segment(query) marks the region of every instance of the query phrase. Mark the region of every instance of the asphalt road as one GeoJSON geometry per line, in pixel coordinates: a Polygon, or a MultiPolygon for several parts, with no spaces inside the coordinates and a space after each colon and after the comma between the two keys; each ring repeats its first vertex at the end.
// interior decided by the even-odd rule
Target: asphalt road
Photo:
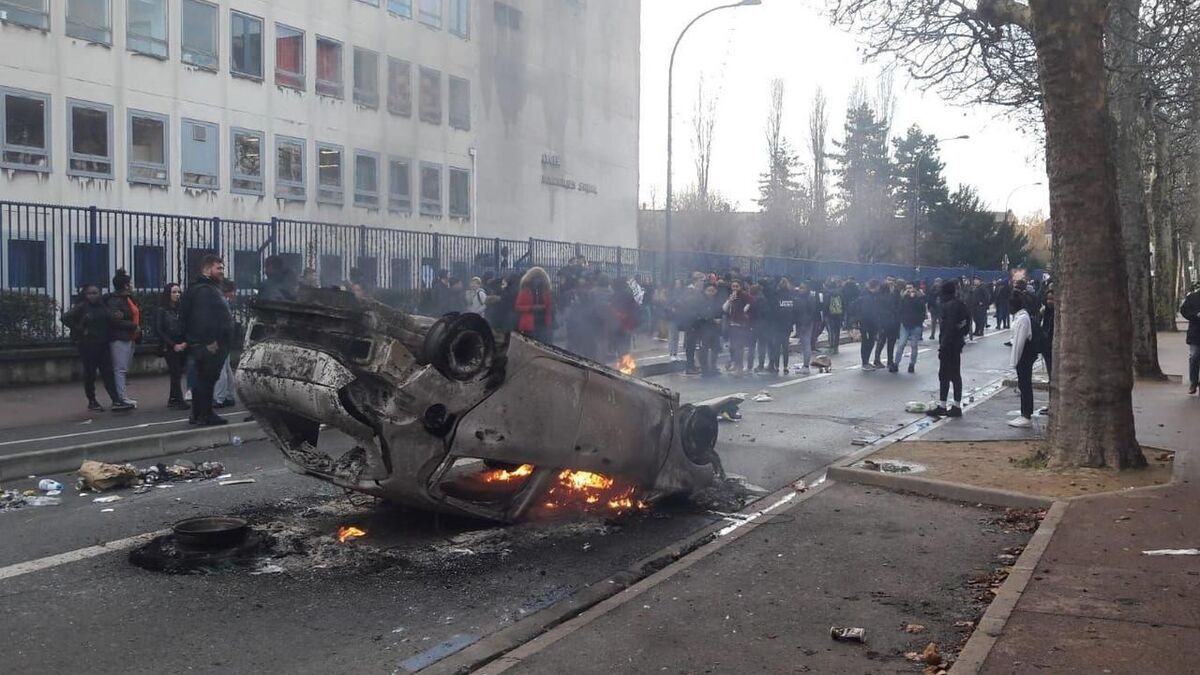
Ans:
{"type": "MultiPolygon", "coordinates": [[[[188,454],[192,461],[218,459],[235,478],[254,478],[253,484],[222,486],[209,480],[136,494],[123,490],[120,501],[102,505],[68,491],[62,505],[0,512],[0,628],[8,638],[0,643],[0,662],[6,672],[160,673],[165,672],[409,672],[436,660],[443,653],[478,640],[570,595],[721,519],[720,515],[687,505],[663,508],[619,522],[552,523],[503,528],[489,524],[435,517],[350,498],[326,484],[288,472],[267,443],[188,454]],[[129,564],[127,553],[80,550],[159,530],[186,516],[239,513],[290,543],[276,568],[181,576],[147,571],[129,564]],[[366,529],[367,536],[355,543],[337,544],[330,535],[347,523],[366,529]]],[[[924,353],[916,375],[850,370],[858,358],[857,345],[847,345],[826,377],[778,379],[753,376],[706,379],[674,375],[654,379],[679,391],[684,401],[699,401],[733,393],[770,391],[773,402],[743,404],[744,421],[723,425],[719,448],[726,470],[765,490],[777,489],[854,451],[853,440],[883,436],[918,418],[903,411],[906,400],[930,400],[936,390],[936,353],[924,353]]],[[[968,390],[996,381],[1008,363],[1002,337],[989,337],[966,348],[964,380],[968,390]]]]}

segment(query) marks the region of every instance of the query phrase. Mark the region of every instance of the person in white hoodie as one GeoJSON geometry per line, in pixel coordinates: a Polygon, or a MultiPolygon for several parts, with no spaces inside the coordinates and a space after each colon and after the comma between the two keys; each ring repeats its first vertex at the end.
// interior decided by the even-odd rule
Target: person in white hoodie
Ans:
{"type": "Polygon", "coordinates": [[[1032,370],[1038,356],[1038,351],[1030,315],[1025,306],[1027,300],[1026,295],[1018,291],[1012,293],[1009,310],[1012,314],[1011,337],[1012,342],[1010,364],[1016,370],[1020,400],[1020,415],[1008,422],[1009,426],[1020,428],[1032,428],[1033,402],[1032,370]]]}

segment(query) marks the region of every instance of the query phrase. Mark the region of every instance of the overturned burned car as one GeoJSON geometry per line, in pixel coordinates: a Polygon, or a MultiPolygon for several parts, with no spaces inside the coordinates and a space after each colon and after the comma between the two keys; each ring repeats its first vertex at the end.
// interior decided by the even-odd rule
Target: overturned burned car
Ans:
{"type": "Polygon", "coordinates": [[[676,393],[515,333],[496,333],[478,314],[449,315],[439,319],[410,315],[338,290],[303,289],[298,302],[255,302],[236,379],[239,398],[284,454],[289,467],[346,488],[415,507],[509,522],[564,504],[563,495],[575,488],[580,505],[607,504],[617,511],[704,488],[722,471],[714,449],[718,430],[717,417],[710,407],[681,405],[676,393]],[[335,428],[354,438],[356,447],[336,458],[321,449],[322,428],[335,428]]]}

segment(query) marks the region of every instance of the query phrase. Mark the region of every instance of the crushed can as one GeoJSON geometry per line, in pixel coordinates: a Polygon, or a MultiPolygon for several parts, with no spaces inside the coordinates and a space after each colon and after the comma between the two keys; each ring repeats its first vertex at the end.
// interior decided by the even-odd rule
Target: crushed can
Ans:
{"type": "Polygon", "coordinates": [[[842,627],[832,626],[830,629],[831,638],[836,641],[865,643],[865,629],[858,627],[842,627]]]}

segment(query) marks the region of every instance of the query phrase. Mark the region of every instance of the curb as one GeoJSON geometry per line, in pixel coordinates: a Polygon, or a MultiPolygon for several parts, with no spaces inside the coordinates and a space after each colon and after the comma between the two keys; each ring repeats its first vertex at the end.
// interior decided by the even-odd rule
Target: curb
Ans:
{"type": "Polygon", "coordinates": [[[949,671],[950,675],[974,675],[980,671],[1017,604],[1064,515],[1070,503],[1063,501],[1055,501],[1037,530],[1031,538],[969,639],[949,671]]]}
{"type": "MultiPolygon", "coordinates": [[[[1041,381],[1035,379],[1032,383],[1032,389],[1036,391],[1050,391],[1050,385],[1048,381],[1041,381]]],[[[1016,378],[1006,378],[1003,383],[1004,388],[1017,388],[1019,384],[1016,378]]]]}
{"type": "Polygon", "coordinates": [[[917,493],[952,501],[979,503],[993,506],[1024,509],[1033,508],[1048,508],[1055,503],[1055,499],[1018,492],[992,488],[985,488],[940,480],[865,470],[844,466],[833,466],[827,471],[829,480],[868,485],[893,490],[917,493]]]}
{"type": "Polygon", "coordinates": [[[32,451],[0,457],[0,481],[7,481],[31,475],[44,475],[76,470],[84,460],[123,463],[164,456],[180,454],[195,450],[232,445],[235,435],[246,441],[267,438],[256,422],[243,422],[217,427],[209,427],[112,440],[96,443],[32,451]]]}

